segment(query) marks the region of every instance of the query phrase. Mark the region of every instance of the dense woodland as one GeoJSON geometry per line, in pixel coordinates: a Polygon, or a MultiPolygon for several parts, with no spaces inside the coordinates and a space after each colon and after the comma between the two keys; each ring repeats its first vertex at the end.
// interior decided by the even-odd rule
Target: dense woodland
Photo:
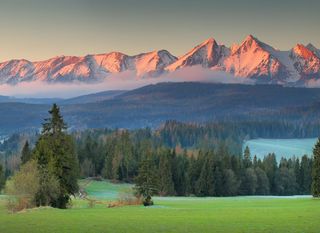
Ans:
{"type": "MultiPolygon", "coordinates": [[[[251,154],[248,148],[242,153],[242,142],[247,139],[259,137],[277,138],[300,137],[316,134],[320,128],[316,125],[303,125],[281,122],[245,122],[241,124],[224,122],[218,123],[210,123],[203,125],[182,123],[174,121],[168,121],[157,130],[146,129],[132,130],[117,129],[113,130],[109,129],[86,130],[72,133],[79,167],[79,177],[101,177],[118,182],[134,182],[138,174],[140,165],[146,160],[151,161],[152,173],[157,177],[156,181],[157,193],[161,195],[229,196],[236,195],[279,195],[310,194],[311,182],[312,159],[304,156],[300,159],[283,159],[277,162],[274,154],[269,154],[261,161],[251,154]]],[[[6,149],[7,153],[4,163],[7,177],[19,166],[20,161],[30,153],[39,135],[28,136],[24,135],[15,135],[0,146],[2,150],[6,149]],[[27,142],[20,151],[14,154],[19,140],[27,142]]]]}
{"type": "Polygon", "coordinates": [[[98,143],[89,136],[82,142],[78,152],[79,158],[81,175],[84,177],[91,176],[101,176],[107,179],[124,182],[133,182],[138,173],[140,164],[146,160],[150,160],[152,164],[153,174],[157,174],[157,180],[158,194],[163,195],[185,195],[210,196],[255,195],[279,195],[310,194],[312,162],[311,158],[304,156],[300,159],[283,159],[277,162],[274,154],[269,154],[262,160],[252,157],[248,148],[243,155],[230,153],[226,144],[222,143],[218,144],[216,148],[186,150],[177,147],[173,149],[159,145],[154,145],[148,140],[137,141],[135,142],[131,139],[128,131],[119,131],[111,135],[104,146],[98,143]]]}

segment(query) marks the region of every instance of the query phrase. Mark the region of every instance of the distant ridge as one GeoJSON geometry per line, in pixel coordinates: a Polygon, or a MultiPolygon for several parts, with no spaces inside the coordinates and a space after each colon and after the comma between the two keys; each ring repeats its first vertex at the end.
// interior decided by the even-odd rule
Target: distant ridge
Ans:
{"type": "MultiPolygon", "coordinates": [[[[128,128],[133,129],[147,127],[157,127],[167,120],[174,120],[193,123],[228,121],[262,121],[305,122],[310,123],[319,122],[320,112],[320,88],[307,88],[285,87],[278,85],[259,85],[225,84],[190,82],[177,83],[173,82],[168,82],[146,86],[122,93],[110,98],[102,101],[96,97],[103,96],[110,97],[111,93],[105,92],[75,98],[77,102],[60,103],[61,111],[70,129],[75,130],[87,128],[128,128]],[[95,102],[85,102],[90,100],[95,102]]],[[[0,136],[23,130],[39,129],[41,123],[47,116],[51,104],[37,104],[15,103],[0,103],[0,136]]]]}

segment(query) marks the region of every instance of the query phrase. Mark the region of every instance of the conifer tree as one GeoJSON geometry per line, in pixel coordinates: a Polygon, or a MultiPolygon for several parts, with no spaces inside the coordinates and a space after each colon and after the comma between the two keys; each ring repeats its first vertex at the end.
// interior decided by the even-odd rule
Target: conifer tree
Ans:
{"type": "Polygon", "coordinates": [[[244,158],[243,163],[244,161],[244,167],[247,168],[251,167],[252,163],[250,150],[248,146],[247,145],[244,151],[244,158]]]}
{"type": "Polygon", "coordinates": [[[319,138],[314,148],[313,153],[313,159],[312,178],[312,189],[311,191],[313,196],[316,197],[320,197],[320,138],[319,138]]]}
{"type": "Polygon", "coordinates": [[[213,154],[206,153],[205,157],[203,160],[201,172],[198,180],[196,184],[196,194],[199,196],[213,196],[215,192],[215,183],[213,169],[213,154]]]}
{"type": "MultiPolygon", "coordinates": [[[[66,208],[68,203],[70,200],[70,195],[74,195],[78,189],[77,181],[78,173],[78,165],[75,150],[75,146],[72,137],[65,132],[67,127],[60,113],[59,107],[55,104],[54,104],[49,112],[50,114],[50,118],[46,119],[43,125],[43,130],[34,150],[34,156],[37,161],[40,170],[44,170],[49,174],[55,176],[58,181],[60,193],[57,197],[50,200],[50,205],[59,208],[66,208]]],[[[38,203],[44,203],[48,200],[37,200],[38,203]]],[[[45,185],[47,180],[41,180],[40,183],[45,185]]],[[[47,184],[42,187],[48,187],[47,184]]],[[[41,198],[42,195],[37,195],[41,198]]]]}
{"type": "Polygon", "coordinates": [[[158,184],[157,176],[156,175],[154,166],[151,159],[147,158],[141,162],[139,170],[138,175],[135,180],[135,189],[138,195],[143,197],[144,204],[145,206],[152,205],[153,205],[152,196],[158,192],[157,188],[158,184]]]}
{"type": "Polygon", "coordinates": [[[0,164],[0,192],[4,186],[5,182],[5,177],[4,170],[2,164],[0,164]]]}
{"type": "Polygon", "coordinates": [[[301,190],[303,195],[304,194],[310,194],[311,190],[312,176],[312,159],[305,155],[301,158],[300,174],[301,190]]]}
{"type": "Polygon", "coordinates": [[[30,149],[28,140],[27,140],[24,145],[21,153],[21,163],[24,164],[29,161],[32,157],[32,153],[30,149]]]}
{"type": "Polygon", "coordinates": [[[174,187],[172,171],[172,164],[171,159],[170,150],[165,150],[160,154],[159,169],[159,194],[162,195],[174,195],[174,187]]]}

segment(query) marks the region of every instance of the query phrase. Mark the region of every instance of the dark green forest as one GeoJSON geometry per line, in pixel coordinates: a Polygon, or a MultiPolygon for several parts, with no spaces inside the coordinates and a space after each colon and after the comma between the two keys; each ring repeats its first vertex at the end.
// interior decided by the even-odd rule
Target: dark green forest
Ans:
{"type": "MultiPolygon", "coordinates": [[[[79,168],[79,178],[92,177],[100,177],[117,182],[128,182],[133,183],[138,174],[140,166],[147,160],[151,162],[156,181],[157,193],[161,195],[229,196],[238,195],[281,195],[310,194],[311,182],[312,159],[306,156],[300,158],[282,159],[277,162],[274,154],[268,154],[261,160],[251,154],[248,148],[242,154],[242,145],[244,140],[260,137],[271,138],[301,138],[319,133],[319,125],[307,124],[303,125],[283,122],[261,122],[257,121],[237,123],[226,122],[199,124],[168,121],[155,130],[149,128],[133,130],[119,129],[94,129],[71,132],[75,147],[79,168]]],[[[7,178],[14,172],[18,165],[22,150],[22,160],[30,153],[39,135],[15,134],[0,146],[1,151],[6,151],[2,156],[7,178]],[[16,147],[23,144],[22,148],[16,147]]]]}

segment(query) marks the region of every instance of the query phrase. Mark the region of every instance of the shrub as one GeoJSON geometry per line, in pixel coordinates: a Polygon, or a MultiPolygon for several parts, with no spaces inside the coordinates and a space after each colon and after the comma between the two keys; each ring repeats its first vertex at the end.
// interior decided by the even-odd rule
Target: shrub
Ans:
{"type": "Polygon", "coordinates": [[[37,163],[32,160],[22,166],[19,172],[16,173],[12,178],[7,181],[5,191],[6,194],[10,195],[7,205],[8,209],[13,212],[22,210],[22,209],[35,207],[36,203],[35,202],[35,197],[39,189],[39,179],[40,181],[39,171],[37,168],[37,163]]]}
{"type": "Polygon", "coordinates": [[[132,205],[140,205],[142,204],[142,200],[141,197],[135,196],[132,189],[124,189],[118,194],[118,198],[117,201],[112,202],[108,204],[108,208],[125,206],[132,205]]]}

